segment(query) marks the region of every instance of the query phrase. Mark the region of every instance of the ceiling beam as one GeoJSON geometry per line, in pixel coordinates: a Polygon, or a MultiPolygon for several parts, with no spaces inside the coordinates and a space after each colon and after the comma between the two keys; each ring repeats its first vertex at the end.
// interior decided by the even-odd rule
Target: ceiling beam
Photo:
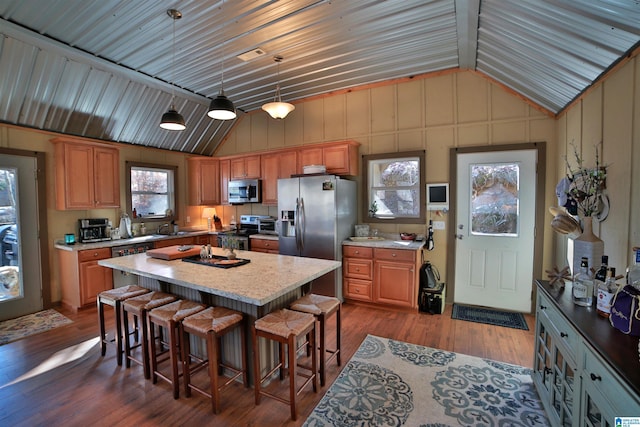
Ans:
{"type": "Polygon", "coordinates": [[[458,39],[458,46],[459,68],[475,70],[477,57],[477,45],[479,16],[480,0],[455,0],[456,20],[456,27],[458,39]]]}

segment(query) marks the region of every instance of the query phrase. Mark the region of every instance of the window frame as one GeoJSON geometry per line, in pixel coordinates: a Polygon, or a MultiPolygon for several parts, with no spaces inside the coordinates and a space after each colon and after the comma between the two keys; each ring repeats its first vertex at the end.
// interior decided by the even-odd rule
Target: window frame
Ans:
{"type": "Polygon", "coordinates": [[[425,150],[419,150],[417,151],[399,152],[379,154],[363,155],[362,158],[363,182],[363,188],[361,200],[361,208],[365,222],[372,223],[387,223],[410,224],[426,224],[426,155],[425,150]],[[418,217],[370,217],[368,213],[370,205],[371,195],[371,186],[369,182],[370,161],[387,160],[393,161],[394,159],[401,160],[409,157],[417,157],[419,161],[419,182],[420,196],[419,207],[420,211],[418,217]]]}
{"type": "MultiPolygon", "coordinates": [[[[125,162],[126,192],[126,211],[133,223],[144,222],[163,222],[174,221],[178,219],[178,202],[179,198],[178,189],[178,166],[172,165],[147,163],[143,162],[127,161],[125,162]],[[165,215],[143,216],[133,217],[132,206],[131,172],[132,168],[138,168],[166,170],[171,171],[173,175],[173,189],[168,189],[169,198],[173,206],[169,207],[172,211],[173,215],[169,216],[165,215]]],[[[172,186],[170,181],[169,186],[172,186]]]]}

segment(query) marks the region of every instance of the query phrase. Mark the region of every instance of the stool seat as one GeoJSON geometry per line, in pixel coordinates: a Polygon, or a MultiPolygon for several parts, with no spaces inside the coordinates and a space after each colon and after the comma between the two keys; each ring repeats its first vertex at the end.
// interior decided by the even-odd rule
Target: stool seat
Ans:
{"type": "Polygon", "coordinates": [[[321,386],[325,386],[326,374],[326,364],[335,358],[338,366],[341,366],[341,302],[338,298],[310,293],[305,295],[292,303],[290,307],[293,310],[314,315],[319,324],[319,340],[320,362],[319,366],[320,382],[321,386]],[[326,346],[326,320],[335,313],[336,333],[335,349],[328,349],[326,346]],[[326,358],[327,353],[331,355],[326,358]]]}
{"type": "Polygon", "coordinates": [[[266,332],[284,338],[291,336],[297,336],[314,324],[315,318],[307,314],[282,308],[281,310],[268,314],[261,318],[255,321],[255,328],[260,331],[266,332]]]}
{"type": "Polygon", "coordinates": [[[179,356],[178,349],[182,352],[181,339],[183,335],[182,320],[189,316],[205,309],[204,305],[193,301],[185,300],[178,300],[153,309],[148,312],[149,340],[150,367],[153,384],[157,382],[158,376],[173,386],[173,395],[176,400],[179,396],[179,379],[180,373],[178,365],[178,360],[179,356]],[[171,376],[163,374],[158,368],[159,362],[155,344],[155,330],[154,325],[156,325],[167,328],[168,346],[168,357],[171,367],[171,376]]]}
{"type": "Polygon", "coordinates": [[[288,403],[290,407],[291,417],[294,422],[297,418],[296,401],[297,395],[311,382],[313,391],[317,393],[317,351],[312,351],[311,356],[311,367],[306,367],[298,364],[297,357],[299,349],[305,346],[309,346],[315,349],[316,319],[312,314],[284,309],[270,313],[255,321],[252,330],[254,353],[254,382],[255,404],[259,404],[262,395],[266,396],[284,403],[288,403]],[[257,341],[261,337],[278,342],[279,349],[279,363],[262,377],[260,362],[260,348],[257,341]],[[284,379],[285,357],[284,348],[285,344],[287,348],[287,356],[289,379],[289,398],[287,399],[262,389],[262,383],[279,370],[281,380],[284,379]],[[297,389],[296,376],[307,378],[301,386],[297,389]],[[298,367],[309,369],[310,374],[297,373],[298,367]],[[298,346],[298,340],[304,338],[302,345],[298,346]]]}
{"type": "Polygon", "coordinates": [[[186,396],[190,396],[192,389],[211,399],[213,413],[218,413],[220,408],[220,391],[242,375],[244,387],[249,387],[246,369],[246,346],[243,315],[236,311],[222,307],[209,307],[204,310],[185,318],[182,323],[183,329],[183,365],[185,392],[186,396]],[[240,331],[240,341],[242,356],[242,367],[237,367],[225,364],[222,359],[222,337],[237,327],[240,331]],[[192,334],[206,341],[207,359],[199,361],[195,366],[191,366],[190,344],[188,334],[192,334]],[[209,382],[210,386],[208,391],[191,383],[191,374],[208,366],[209,370],[209,382]],[[220,379],[223,367],[229,370],[233,375],[220,384],[220,379]]]}
{"type": "Polygon", "coordinates": [[[124,300],[122,304],[122,308],[124,316],[124,325],[126,330],[128,327],[128,312],[138,317],[139,315],[142,329],[142,342],[140,345],[142,352],[142,357],[140,361],[131,355],[132,347],[128,338],[125,341],[126,367],[130,367],[130,362],[133,361],[143,366],[144,374],[145,378],[150,378],[149,345],[148,329],[149,329],[147,316],[149,311],[153,309],[174,301],[178,298],[172,294],[156,291],[150,291],[150,292],[124,300]]]}
{"type": "MultiPolygon", "coordinates": [[[[116,326],[116,332],[114,336],[114,340],[117,348],[117,364],[122,366],[122,356],[124,352],[122,342],[124,335],[129,335],[129,330],[123,331],[121,314],[122,314],[121,302],[127,299],[150,292],[146,289],[135,285],[130,285],[103,291],[99,293],[97,299],[99,323],[101,339],[101,355],[105,356],[106,352],[107,336],[104,319],[104,304],[114,307],[116,326]]],[[[137,342],[138,336],[137,321],[136,320],[134,330],[137,342]]]]}

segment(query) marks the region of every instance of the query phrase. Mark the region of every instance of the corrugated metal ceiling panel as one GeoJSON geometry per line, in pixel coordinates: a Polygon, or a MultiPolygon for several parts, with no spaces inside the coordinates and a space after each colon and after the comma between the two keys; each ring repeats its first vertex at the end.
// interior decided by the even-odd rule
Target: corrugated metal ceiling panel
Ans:
{"type": "Polygon", "coordinates": [[[0,117],[1,121],[90,137],[201,154],[212,154],[234,122],[213,121],[206,116],[208,104],[219,92],[224,64],[224,91],[241,111],[253,111],[274,98],[277,68],[272,56],[283,55],[280,74],[283,100],[290,101],[366,84],[458,67],[460,48],[464,67],[476,68],[554,113],[560,110],[639,40],[640,6],[636,0],[608,0],[595,3],[585,0],[359,0],[339,1],[317,0],[230,0],[224,1],[184,0],[177,3],[152,1],[106,0],[0,0],[0,76],[0,117]],[[171,103],[172,85],[167,82],[175,82],[176,106],[187,122],[187,131],[169,132],[158,128],[159,119],[171,103]],[[178,7],[184,16],[175,23],[175,67],[172,62],[173,21],[165,14],[169,7],[178,7]],[[238,54],[261,47],[267,54],[247,62],[237,59],[238,54]],[[458,31],[464,39],[458,43],[458,31]]]}

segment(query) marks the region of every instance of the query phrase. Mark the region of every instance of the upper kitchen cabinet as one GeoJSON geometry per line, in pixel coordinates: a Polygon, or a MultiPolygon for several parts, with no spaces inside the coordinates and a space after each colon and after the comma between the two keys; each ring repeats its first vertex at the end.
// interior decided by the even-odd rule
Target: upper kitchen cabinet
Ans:
{"type": "Polygon", "coordinates": [[[289,150],[276,153],[265,154],[261,156],[262,158],[262,203],[268,205],[277,205],[277,180],[283,178],[288,178],[297,173],[297,152],[294,150],[289,150]]]}
{"type": "Polygon", "coordinates": [[[220,166],[220,160],[209,157],[194,157],[188,159],[189,195],[189,203],[192,205],[217,205],[221,204],[220,166]]]}
{"type": "Polygon", "coordinates": [[[119,153],[118,149],[106,144],[100,144],[74,140],[70,138],[55,138],[51,140],[55,145],[56,201],[56,208],[62,210],[108,208],[115,208],[120,207],[119,162],[119,153]]]}
{"type": "Polygon", "coordinates": [[[252,155],[250,156],[245,156],[230,159],[230,163],[231,179],[261,179],[261,159],[260,155],[252,155]]]}
{"type": "Polygon", "coordinates": [[[220,186],[221,198],[220,202],[224,205],[229,205],[228,189],[228,185],[230,178],[230,160],[220,160],[219,164],[220,174],[220,186]]]}
{"type": "Polygon", "coordinates": [[[325,165],[328,173],[330,174],[354,176],[359,174],[359,161],[358,157],[359,143],[355,141],[341,141],[343,142],[327,143],[307,148],[301,148],[298,153],[298,173],[303,173],[303,166],[312,165],[325,165]]]}

